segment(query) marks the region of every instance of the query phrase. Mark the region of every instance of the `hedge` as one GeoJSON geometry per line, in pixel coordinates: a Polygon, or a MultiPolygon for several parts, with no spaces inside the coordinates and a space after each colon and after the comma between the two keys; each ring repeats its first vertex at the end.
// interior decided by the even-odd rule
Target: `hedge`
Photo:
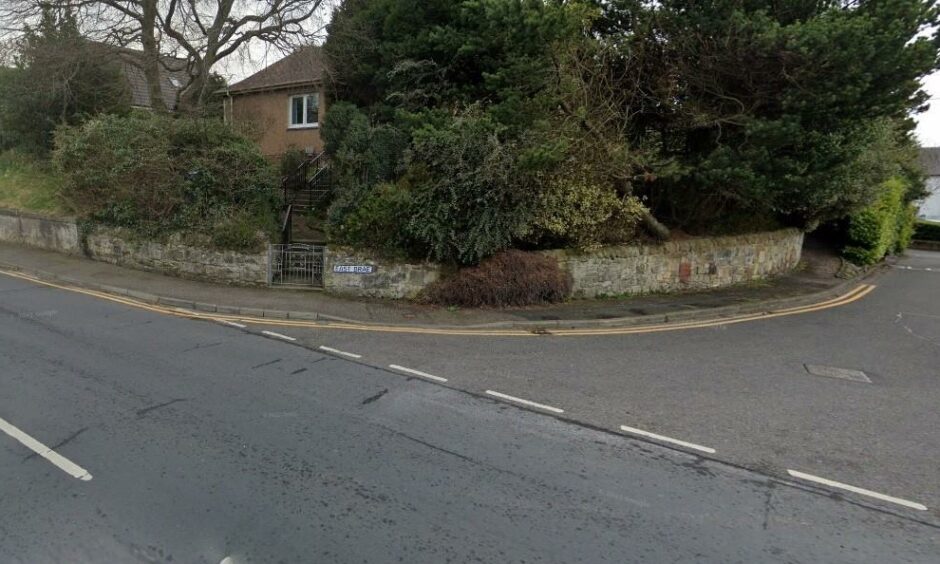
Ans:
{"type": "Polygon", "coordinates": [[[940,241],[940,223],[924,221],[918,221],[916,224],[913,238],[916,240],[929,241],[940,241]]]}
{"type": "Polygon", "coordinates": [[[883,191],[876,202],[849,217],[847,233],[847,242],[842,254],[849,260],[857,264],[866,265],[878,262],[888,254],[902,252],[909,245],[913,231],[916,214],[915,208],[904,198],[909,187],[901,178],[893,178],[883,184],[883,191]]]}

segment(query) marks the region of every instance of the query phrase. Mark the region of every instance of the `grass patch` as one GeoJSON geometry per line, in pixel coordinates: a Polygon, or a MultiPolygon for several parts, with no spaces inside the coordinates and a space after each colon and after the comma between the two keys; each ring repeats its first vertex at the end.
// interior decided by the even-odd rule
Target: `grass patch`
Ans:
{"type": "Polygon", "coordinates": [[[61,216],[68,213],[58,196],[62,181],[49,164],[15,151],[11,150],[0,153],[0,208],[37,212],[48,215],[61,216]]]}

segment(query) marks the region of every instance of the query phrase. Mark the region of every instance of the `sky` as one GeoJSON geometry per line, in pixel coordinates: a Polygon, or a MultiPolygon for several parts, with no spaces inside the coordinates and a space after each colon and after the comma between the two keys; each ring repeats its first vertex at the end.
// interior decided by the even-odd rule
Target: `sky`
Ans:
{"type": "Polygon", "coordinates": [[[927,147],[940,146],[940,71],[925,78],[923,82],[926,90],[931,96],[930,109],[926,112],[915,117],[918,123],[916,134],[922,146],[927,147]]]}

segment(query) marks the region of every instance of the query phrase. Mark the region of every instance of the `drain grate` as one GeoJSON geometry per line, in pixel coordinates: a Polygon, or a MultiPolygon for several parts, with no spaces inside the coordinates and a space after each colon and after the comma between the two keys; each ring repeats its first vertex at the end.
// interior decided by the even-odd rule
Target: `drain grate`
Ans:
{"type": "Polygon", "coordinates": [[[804,364],[806,371],[813,375],[865,383],[871,383],[870,378],[863,372],[858,370],[828,366],[820,365],[804,364]]]}

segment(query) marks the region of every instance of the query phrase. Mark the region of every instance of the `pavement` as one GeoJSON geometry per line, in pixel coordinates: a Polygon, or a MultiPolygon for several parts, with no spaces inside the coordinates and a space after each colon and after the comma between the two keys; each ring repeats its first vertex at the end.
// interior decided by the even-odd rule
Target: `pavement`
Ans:
{"type": "Polygon", "coordinates": [[[222,286],[177,278],[20,246],[0,244],[0,268],[18,270],[47,279],[132,297],[148,302],[204,311],[255,317],[286,318],[393,326],[440,327],[538,327],[604,326],[651,323],[706,318],[769,310],[821,301],[844,292],[855,283],[835,277],[841,262],[830,253],[811,247],[804,250],[804,259],[797,271],[778,278],[714,291],[591,300],[574,300],[561,304],[522,308],[494,309],[460,309],[423,305],[406,301],[343,298],[319,291],[222,286]]]}
{"type": "MultiPolygon", "coordinates": [[[[935,562],[940,550],[940,531],[928,512],[790,477],[749,469],[720,460],[725,450],[769,429],[824,440],[831,427],[813,429],[825,409],[873,420],[856,463],[862,468],[884,454],[878,447],[899,437],[878,435],[886,427],[912,425],[910,443],[921,441],[922,459],[936,459],[936,433],[937,301],[934,257],[916,257],[878,280],[879,288],[864,300],[824,312],[665,334],[572,338],[465,338],[280,328],[263,333],[250,327],[186,319],[0,274],[0,533],[0,562],[618,562],[935,562]],[[715,456],[611,429],[567,420],[618,404],[616,423],[661,423],[660,430],[718,448],[715,456]],[[851,365],[869,372],[873,385],[806,376],[789,363],[808,361],[851,365]],[[486,388],[562,406],[564,415],[484,393],[486,388]],[[392,358],[404,366],[437,371],[448,383],[386,367],[392,358]],[[795,394],[792,402],[777,407],[782,392],[795,394]]],[[[798,464],[809,473],[834,469],[798,464]]]]}

